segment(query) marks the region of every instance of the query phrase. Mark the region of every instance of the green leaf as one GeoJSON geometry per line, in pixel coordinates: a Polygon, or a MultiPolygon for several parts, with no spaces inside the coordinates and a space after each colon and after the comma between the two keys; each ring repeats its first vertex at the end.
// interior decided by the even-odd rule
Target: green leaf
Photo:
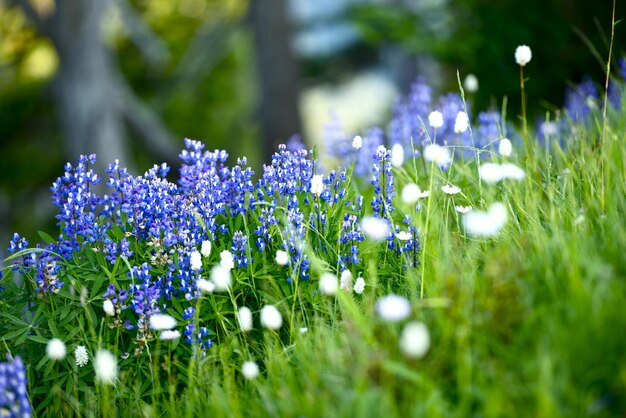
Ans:
{"type": "Polygon", "coordinates": [[[43,231],[39,230],[38,232],[37,230],[38,235],[47,243],[49,244],[54,243],[57,241],[49,235],[43,231]]]}

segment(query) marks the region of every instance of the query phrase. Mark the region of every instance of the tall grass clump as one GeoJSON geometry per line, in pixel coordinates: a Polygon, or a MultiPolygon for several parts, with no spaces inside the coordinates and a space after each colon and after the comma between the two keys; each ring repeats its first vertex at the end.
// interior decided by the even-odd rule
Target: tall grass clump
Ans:
{"type": "Polygon", "coordinates": [[[357,136],[336,134],[328,142],[329,157],[295,143],[281,147],[257,176],[240,157],[233,165],[224,151],[206,151],[200,141],[186,140],[177,182],[169,181],[167,165],[155,166],[140,177],[129,174],[116,160],[102,178],[92,171],[96,156],[81,156],[76,164],[68,164],[52,188],[60,235],[40,234],[43,243],[33,247],[16,233],[4,261],[0,307],[1,347],[8,361],[0,364],[0,414],[8,416],[494,416],[622,416],[626,411],[626,295],[623,214],[626,210],[626,173],[623,147],[626,63],[622,60],[613,80],[605,119],[596,86],[588,81],[567,93],[566,110],[520,134],[498,111],[471,112],[471,102],[453,93],[436,98],[424,79],[418,78],[406,98],[399,100],[387,131],[375,127],[357,136]],[[604,207],[599,201],[603,184],[606,191],[604,207]],[[342,163],[333,171],[330,157],[342,163]]]}

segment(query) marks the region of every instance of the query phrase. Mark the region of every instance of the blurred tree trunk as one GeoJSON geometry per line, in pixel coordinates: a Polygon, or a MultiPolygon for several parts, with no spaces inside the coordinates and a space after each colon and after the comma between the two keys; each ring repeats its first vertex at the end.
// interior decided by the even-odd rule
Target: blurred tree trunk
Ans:
{"type": "Polygon", "coordinates": [[[291,31],[287,17],[286,0],[252,0],[250,14],[252,24],[254,32],[258,63],[257,67],[260,89],[259,114],[261,120],[263,152],[265,161],[269,162],[272,154],[280,143],[285,143],[293,135],[300,132],[298,108],[298,90],[297,86],[298,72],[297,63],[290,48],[291,31]]]}

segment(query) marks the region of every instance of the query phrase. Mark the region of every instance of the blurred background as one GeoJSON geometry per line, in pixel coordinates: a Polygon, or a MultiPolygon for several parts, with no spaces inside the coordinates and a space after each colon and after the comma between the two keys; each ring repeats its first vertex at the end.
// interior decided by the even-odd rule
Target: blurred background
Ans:
{"type": "MultiPolygon", "coordinates": [[[[258,174],[276,146],[298,133],[308,146],[322,143],[325,125],[338,118],[345,132],[356,133],[375,124],[385,128],[395,99],[408,91],[410,83],[419,73],[439,92],[458,91],[456,72],[476,75],[479,87],[473,98],[475,110],[501,109],[505,96],[510,120],[519,113],[519,70],[512,57],[517,44],[531,45],[534,58],[527,68],[529,107],[534,118],[562,106],[564,88],[580,82],[586,74],[598,83],[602,82],[611,26],[611,0],[161,0],[0,0],[0,240],[3,250],[14,230],[36,243],[38,230],[56,232],[49,188],[67,161],[75,162],[80,153],[98,153],[100,174],[107,163],[119,158],[135,175],[164,160],[175,168],[184,137],[202,140],[209,149],[224,148],[234,157],[245,156],[258,174]]],[[[616,27],[615,53],[621,57],[626,49],[626,31],[620,23],[616,27]]],[[[618,1],[617,20],[626,14],[618,1]]]]}

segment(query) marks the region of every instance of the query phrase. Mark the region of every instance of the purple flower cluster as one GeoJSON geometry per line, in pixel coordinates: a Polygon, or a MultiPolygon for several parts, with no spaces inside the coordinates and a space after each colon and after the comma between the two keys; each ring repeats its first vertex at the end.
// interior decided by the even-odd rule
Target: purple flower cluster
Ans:
{"type": "Polygon", "coordinates": [[[0,416],[4,417],[25,418],[32,416],[32,408],[28,397],[26,375],[24,365],[20,357],[11,358],[7,355],[7,362],[0,363],[0,416]]]}

